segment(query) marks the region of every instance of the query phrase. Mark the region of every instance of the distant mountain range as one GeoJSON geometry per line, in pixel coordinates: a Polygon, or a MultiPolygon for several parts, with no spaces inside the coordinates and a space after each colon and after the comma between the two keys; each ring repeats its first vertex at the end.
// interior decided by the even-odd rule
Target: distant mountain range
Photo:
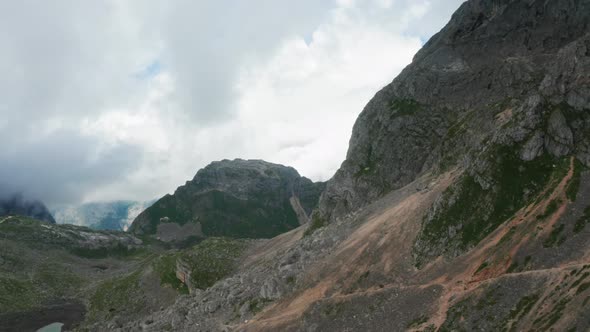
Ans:
{"type": "Polygon", "coordinates": [[[99,230],[126,230],[137,216],[144,210],[152,205],[156,200],[142,202],[134,201],[93,202],[77,205],[68,205],[56,206],[50,210],[58,224],[70,224],[88,227],[99,230]]]}
{"type": "Polygon", "coordinates": [[[0,216],[15,215],[28,216],[36,219],[55,224],[56,222],[47,208],[41,201],[35,200],[30,200],[26,198],[21,194],[11,194],[0,198],[0,216]]]}

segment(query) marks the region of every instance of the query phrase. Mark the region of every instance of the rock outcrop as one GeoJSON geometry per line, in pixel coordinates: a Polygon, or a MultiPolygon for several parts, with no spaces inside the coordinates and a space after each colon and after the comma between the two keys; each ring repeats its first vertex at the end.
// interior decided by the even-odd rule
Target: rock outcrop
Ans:
{"type": "Polygon", "coordinates": [[[232,161],[226,160],[212,163],[198,172],[193,179],[177,189],[173,195],[166,195],[140,214],[132,224],[130,231],[136,234],[153,234],[161,239],[174,240],[169,236],[172,229],[183,228],[182,234],[199,237],[222,236],[241,238],[269,238],[294,228],[306,222],[311,212],[317,205],[319,196],[324,187],[324,183],[314,183],[308,179],[299,175],[295,169],[258,160],[245,160],[237,159],[232,161]],[[187,225],[198,225],[186,230],[187,225]]]}

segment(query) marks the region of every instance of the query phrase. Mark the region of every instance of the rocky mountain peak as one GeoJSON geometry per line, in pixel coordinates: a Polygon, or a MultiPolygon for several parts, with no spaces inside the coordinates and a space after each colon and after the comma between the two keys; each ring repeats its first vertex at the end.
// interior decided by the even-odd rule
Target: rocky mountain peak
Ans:
{"type": "Polygon", "coordinates": [[[308,221],[311,212],[317,205],[319,196],[324,187],[324,183],[315,183],[299,174],[294,168],[258,160],[235,159],[214,162],[198,171],[193,179],[177,189],[173,195],[166,195],[139,215],[132,224],[130,231],[140,234],[152,234],[161,239],[175,241],[191,236],[201,238],[209,236],[255,237],[270,237],[294,228],[308,221]]]}
{"type": "Polygon", "coordinates": [[[590,46],[589,21],[590,1],[550,1],[472,0],[464,3],[453,16],[450,22],[420,50],[410,65],[390,84],[377,93],[364,109],[355,123],[346,159],[329,184],[321,199],[320,209],[325,219],[338,218],[358,209],[391,191],[402,187],[426,172],[436,172],[454,165],[462,167],[475,163],[474,153],[489,145],[524,145],[521,152],[522,159],[530,159],[546,152],[555,156],[574,154],[586,165],[590,165],[587,137],[583,133],[587,126],[585,109],[590,108],[590,46]]]}

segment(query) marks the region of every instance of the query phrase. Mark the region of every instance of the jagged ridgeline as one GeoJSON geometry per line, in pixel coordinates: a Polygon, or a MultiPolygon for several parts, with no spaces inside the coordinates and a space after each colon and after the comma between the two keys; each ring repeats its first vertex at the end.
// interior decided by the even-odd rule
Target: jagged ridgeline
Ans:
{"type": "Polygon", "coordinates": [[[325,186],[325,183],[314,183],[305,177],[301,177],[295,169],[259,160],[245,160],[238,159],[214,162],[199,171],[192,180],[177,189],[173,195],[166,195],[137,217],[130,228],[131,232],[142,235],[153,235],[164,241],[184,241],[190,237],[201,238],[212,236],[222,236],[238,238],[269,238],[295,228],[307,222],[312,211],[317,205],[320,194],[325,186]]]}

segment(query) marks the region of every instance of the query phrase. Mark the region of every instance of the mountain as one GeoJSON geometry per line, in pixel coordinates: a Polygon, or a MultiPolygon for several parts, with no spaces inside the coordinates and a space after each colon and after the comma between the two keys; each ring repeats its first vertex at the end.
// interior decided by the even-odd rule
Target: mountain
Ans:
{"type": "Polygon", "coordinates": [[[41,202],[37,200],[26,200],[22,194],[13,194],[2,198],[0,198],[0,216],[15,215],[19,215],[31,217],[36,219],[55,224],[56,223],[53,217],[45,205],[41,202]]]}
{"type": "Polygon", "coordinates": [[[138,215],[129,233],[98,231],[70,225],[52,225],[22,217],[0,218],[0,330],[31,330],[59,320],[80,331],[589,331],[590,290],[590,14],[590,0],[468,0],[456,11],[449,23],[420,50],[410,65],[370,100],[355,123],[346,159],[328,184],[312,183],[288,167],[255,160],[224,160],[205,167],[192,180],[138,215]],[[199,237],[197,245],[176,246],[166,243],[199,237]],[[58,313],[45,319],[47,311],[58,313]]]}
{"type": "Polygon", "coordinates": [[[163,330],[308,331],[501,331],[524,330],[587,331],[590,327],[587,314],[590,297],[590,216],[590,153],[590,1],[500,0],[468,0],[456,12],[448,24],[419,51],[409,66],[367,104],[354,125],[346,160],[327,185],[311,222],[275,238],[252,243],[229,276],[207,288],[178,299],[174,304],[139,320],[125,322],[123,329],[163,330]]]}
{"type": "Polygon", "coordinates": [[[237,238],[269,238],[295,228],[307,222],[313,208],[317,206],[319,196],[324,187],[324,183],[314,183],[305,177],[301,177],[295,169],[259,160],[245,160],[238,159],[214,162],[197,172],[193,179],[177,189],[173,195],[166,195],[144,211],[136,218],[130,228],[130,232],[140,235],[153,235],[165,242],[185,240],[190,237],[198,237],[223,236],[237,238]]]}
{"type": "Polygon", "coordinates": [[[134,219],[144,210],[153,204],[154,201],[141,202],[131,201],[116,201],[112,202],[94,202],[82,204],[77,206],[67,205],[53,207],[51,210],[58,224],[70,224],[89,227],[93,229],[102,230],[126,230],[131,224],[134,219]]]}

